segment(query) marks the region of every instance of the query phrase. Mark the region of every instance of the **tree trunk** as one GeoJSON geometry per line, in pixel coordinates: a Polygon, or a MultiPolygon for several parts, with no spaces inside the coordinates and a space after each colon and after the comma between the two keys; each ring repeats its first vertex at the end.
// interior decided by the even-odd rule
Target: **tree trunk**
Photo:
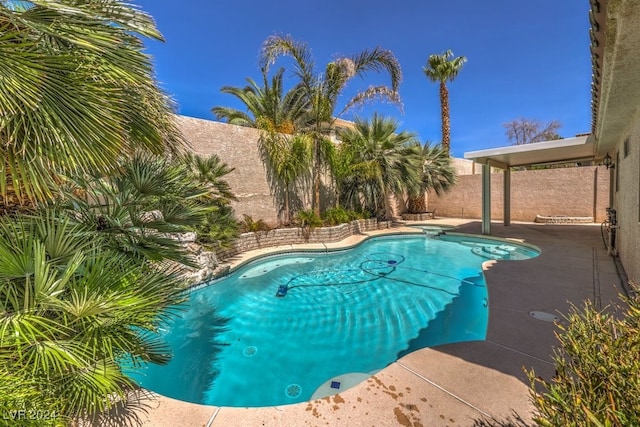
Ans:
{"type": "Polygon", "coordinates": [[[320,216],[320,173],[319,168],[316,168],[315,175],[316,175],[314,185],[314,191],[313,208],[316,215],[320,216]]]}
{"type": "Polygon", "coordinates": [[[285,195],[285,221],[286,221],[285,225],[290,225],[291,223],[290,207],[289,198],[289,186],[287,186],[286,185],[284,197],[285,195]]]}
{"type": "Polygon", "coordinates": [[[35,205],[33,201],[29,200],[28,197],[19,197],[17,192],[15,190],[12,178],[7,166],[5,181],[6,185],[6,191],[4,195],[0,194],[0,215],[7,215],[22,212],[28,212],[32,211],[35,205]]]}
{"type": "Polygon", "coordinates": [[[385,195],[385,217],[391,220],[395,220],[399,219],[397,212],[397,201],[395,195],[388,191],[385,195]]]}
{"type": "Polygon", "coordinates": [[[448,90],[444,81],[440,81],[440,86],[441,115],[442,137],[442,145],[448,154],[450,150],[450,122],[449,101],[448,90]]]}
{"type": "Polygon", "coordinates": [[[414,213],[414,214],[427,212],[427,206],[425,194],[420,195],[422,196],[413,196],[409,197],[408,203],[408,207],[409,213],[414,213]]]}
{"type": "Polygon", "coordinates": [[[320,150],[320,146],[321,142],[316,140],[314,143],[314,182],[314,189],[313,187],[314,195],[312,205],[315,214],[320,216],[320,191],[321,171],[320,150]]]}

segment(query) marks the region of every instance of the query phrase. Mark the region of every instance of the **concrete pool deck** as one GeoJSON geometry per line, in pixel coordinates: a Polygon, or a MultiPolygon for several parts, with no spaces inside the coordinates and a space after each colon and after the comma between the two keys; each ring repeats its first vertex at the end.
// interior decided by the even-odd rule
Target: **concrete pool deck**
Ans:
{"type": "MultiPolygon", "coordinates": [[[[521,239],[542,249],[541,255],[530,260],[497,262],[485,269],[490,304],[489,326],[486,340],[446,345],[419,350],[400,359],[358,385],[333,396],[299,404],[262,408],[238,408],[207,406],[187,403],[156,395],[150,396],[141,402],[142,410],[136,412],[136,425],[160,427],[168,426],[375,426],[502,426],[517,416],[530,423],[533,408],[529,400],[528,383],[523,367],[534,369],[537,375],[547,380],[555,373],[550,356],[555,342],[554,323],[534,318],[529,312],[536,311],[553,314],[566,313],[572,302],[579,306],[587,298],[603,306],[618,301],[618,294],[624,292],[614,259],[608,255],[601,239],[599,225],[557,225],[526,223],[515,223],[507,227],[493,222],[492,236],[521,239]]],[[[322,250],[353,245],[362,240],[364,236],[353,236],[338,243],[270,248],[241,255],[234,259],[234,263],[242,263],[249,257],[284,249],[315,248],[322,250]]],[[[457,225],[456,231],[480,234],[481,222],[444,218],[420,223],[457,225]]],[[[402,232],[401,228],[365,233],[371,235],[402,232]]]]}

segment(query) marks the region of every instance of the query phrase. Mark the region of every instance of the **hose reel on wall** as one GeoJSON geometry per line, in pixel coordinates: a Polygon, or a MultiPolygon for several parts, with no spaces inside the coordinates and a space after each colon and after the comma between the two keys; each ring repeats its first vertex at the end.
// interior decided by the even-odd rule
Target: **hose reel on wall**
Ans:
{"type": "Polygon", "coordinates": [[[607,249],[608,254],[613,256],[617,256],[616,243],[616,232],[618,227],[617,222],[617,212],[615,208],[611,207],[607,207],[606,210],[607,218],[602,222],[601,227],[601,232],[604,244],[607,249]]]}

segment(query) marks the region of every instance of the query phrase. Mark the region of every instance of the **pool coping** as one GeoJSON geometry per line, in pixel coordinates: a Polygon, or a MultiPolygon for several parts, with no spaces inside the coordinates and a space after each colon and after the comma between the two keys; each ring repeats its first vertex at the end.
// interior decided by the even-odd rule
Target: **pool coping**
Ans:
{"type": "MultiPolygon", "coordinates": [[[[570,301],[579,301],[594,294],[597,283],[598,297],[603,300],[617,299],[618,290],[604,285],[618,280],[614,264],[600,245],[599,228],[582,225],[557,225],[526,223],[515,223],[508,227],[492,224],[495,235],[502,238],[509,237],[528,242],[535,241],[542,252],[537,258],[508,263],[487,260],[483,266],[491,303],[490,321],[486,340],[453,344],[418,350],[391,364],[359,385],[333,396],[304,403],[262,408],[233,408],[191,404],[152,394],[149,410],[140,415],[140,425],[151,426],[197,425],[208,426],[244,425],[248,426],[341,425],[443,425],[499,425],[493,421],[511,419],[516,415],[529,422],[533,413],[526,377],[521,366],[532,366],[541,377],[550,378],[553,374],[550,349],[555,341],[553,324],[534,319],[528,312],[532,309],[549,312],[566,310],[570,301]],[[478,424],[479,420],[488,420],[487,424],[478,424]]],[[[326,246],[352,247],[371,237],[387,234],[407,234],[396,229],[371,231],[326,246]]],[[[476,220],[461,220],[457,229],[478,236],[481,224],[476,220]]],[[[257,252],[298,249],[289,245],[285,248],[266,248],[257,252]]],[[[438,221],[426,220],[423,225],[437,225],[438,221]]],[[[408,234],[419,234],[409,229],[408,234]]]]}
{"type": "MultiPolygon", "coordinates": [[[[353,235],[341,241],[328,243],[296,244],[267,247],[248,251],[239,255],[242,259],[228,263],[222,263],[221,266],[228,267],[222,274],[214,278],[199,283],[191,284],[186,290],[191,291],[212,285],[221,280],[223,280],[234,274],[241,268],[255,261],[273,256],[299,254],[340,252],[353,249],[372,239],[383,237],[421,235],[425,235],[425,231],[416,231],[415,229],[418,224],[411,224],[398,228],[384,229],[353,235]],[[356,242],[345,244],[341,246],[335,246],[355,236],[360,239],[356,242]],[[310,245],[317,246],[322,245],[322,247],[317,247],[309,248],[310,245]],[[293,246],[307,246],[305,247],[297,247],[293,248],[293,246]]],[[[511,242],[539,252],[540,248],[535,245],[525,242],[521,239],[505,238],[452,231],[456,229],[456,226],[449,226],[446,232],[447,235],[460,236],[468,236],[471,238],[480,238],[486,240],[492,240],[502,242],[511,242]]],[[[437,234],[432,237],[437,238],[437,234]]]]}

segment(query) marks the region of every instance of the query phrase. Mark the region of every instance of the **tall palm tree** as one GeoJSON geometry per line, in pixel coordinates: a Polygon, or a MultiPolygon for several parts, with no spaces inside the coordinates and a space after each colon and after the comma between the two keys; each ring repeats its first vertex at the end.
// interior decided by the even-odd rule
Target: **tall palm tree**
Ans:
{"type": "Polygon", "coordinates": [[[170,148],[176,149],[182,142],[174,122],[172,103],[158,88],[153,76],[151,60],[143,51],[142,36],[162,40],[151,17],[135,7],[118,0],[36,0],[25,2],[2,0],[0,4],[0,82],[0,150],[3,160],[0,164],[0,208],[4,210],[49,199],[52,195],[51,186],[68,174],[111,171],[119,157],[141,149],[158,153],[170,148]]]}
{"type": "Polygon", "coordinates": [[[311,136],[313,143],[313,190],[312,205],[316,214],[320,215],[320,188],[322,175],[328,170],[329,159],[333,147],[329,135],[333,131],[335,118],[351,108],[377,98],[389,100],[399,105],[400,103],[398,88],[402,78],[400,66],[392,52],[378,48],[347,57],[342,57],[328,63],[322,73],[316,72],[311,52],[306,44],[295,40],[289,36],[279,36],[275,35],[266,39],[262,46],[261,67],[266,70],[281,56],[290,56],[295,62],[294,74],[301,80],[299,85],[308,104],[309,114],[307,127],[302,131],[311,136]],[[373,86],[358,92],[349,100],[340,112],[336,111],[339,98],[343,93],[346,86],[354,77],[363,75],[372,71],[386,71],[391,78],[390,86],[383,85],[373,86]]]}
{"type": "Polygon", "coordinates": [[[404,131],[398,133],[398,124],[395,120],[383,117],[376,114],[369,120],[356,119],[355,128],[349,128],[341,131],[340,136],[342,143],[340,149],[345,151],[353,159],[352,168],[351,185],[345,185],[346,195],[353,207],[355,197],[360,197],[369,211],[378,215],[383,215],[389,218],[393,216],[392,202],[394,196],[402,196],[408,192],[416,192],[421,184],[422,158],[420,145],[414,134],[404,131]]]}
{"type": "Polygon", "coordinates": [[[429,56],[427,64],[423,69],[424,73],[430,81],[439,83],[441,110],[442,144],[447,153],[450,151],[450,122],[449,95],[446,83],[455,79],[462,67],[467,60],[466,57],[462,56],[450,59],[453,55],[452,50],[447,50],[440,55],[434,54],[429,56]]]}
{"type": "Polygon", "coordinates": [[[418,192],[408,194],[408,209],[410,213],[423,213],[427,211],[427,207],[425,197],[425,193],[431,190],[435,191],[438,196],[447,191],[456,184],[456,173],[451,161],[449,154],[441,144],[435,145],[426,142],[421,149],[422,158],[421,185],[418,192]]]}

